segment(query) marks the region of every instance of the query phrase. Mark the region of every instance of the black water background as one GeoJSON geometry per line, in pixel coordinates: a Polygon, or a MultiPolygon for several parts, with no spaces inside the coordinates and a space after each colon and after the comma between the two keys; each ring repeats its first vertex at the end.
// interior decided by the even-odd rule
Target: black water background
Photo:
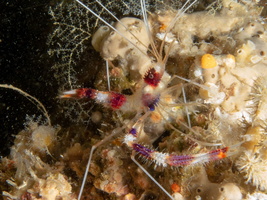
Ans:
{"type": "MultiPolygon", "coordinates": [[[[53,107],[57,94],[57,86],[51,70],[53,63],[47,52],[48,48],[46,44],[48,36],[52,28],[52,22],[48,13],[49,6],[51,5],[50,1],[44,0],[6,0],[0,2],[0,84],[10,84],[21,89],[35,97],[43,103],[50,113],[53,111],[53,107]]],[[[42,114],[37,110],[36,106],[29,101],[19,93],[15,91],[0,88],[0,156],[7,156],[9,153],[9,149],[12,144],[14,137],[20,130],[24,129],[24,124],[26,121],[26,115],[31,116],[35,114],[37,116],[42,114]]]]}

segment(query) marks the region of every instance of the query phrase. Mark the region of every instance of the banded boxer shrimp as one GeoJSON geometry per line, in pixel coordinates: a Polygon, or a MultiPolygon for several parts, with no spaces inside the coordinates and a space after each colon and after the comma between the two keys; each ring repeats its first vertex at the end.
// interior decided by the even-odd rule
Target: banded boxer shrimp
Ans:
{"type": "MultiPolygon", "coordinates": [[[[181,166],[188,166],[216,160],[220,160],[233,154],[237,146],[226,147],[213,150],[208,152],[191,155],[179,155],[172,153],[164,153],[153,149],[143,145],[138,141],[141,134],[146,134],[144,129],[145,125],[150,118],[159,118],[163,125],[183,135],[194,142],[202,146],[218,146],[222,144],[213,144],[195,139],[177,128],[176,123],[184,127],[190,132],[198,134],[191,126],[189,111],[190,107],[192,109],[196,106],[201,106],[196,102],[187,102],[184,84],[171,84],[176,80],[180,80],[208,91],[211,89],[194,81],[175,75],[169,75],[166,70],[166,66],[170,51],[174,43],[179,42],[172,38],[170,32],[176,21],[189,9],[198,1],[196,0],[192,2],[188,0],[170,21],[167,25],[162,24],[163,33],[157,36],[161,41],[159,45],[155,42],[147,14],[146,6],[144,0],[140,0],[143,20],[128,18],[119,19],[115,16],[97,0],[96,1],[102,8],[116,20],[116,24],[112,25],[105,21],[102,17],[92,10],[79,0],[75,1],[101,21],[106,25],[99,40],[106,40],[109,44],[115,41],[108,41],[108,36],[123,40],[124,46],[129,46],[132,54],[141,57],[134,56],[139,66],[141,78],[137,79],[131,96],[111,91],[101,91],[90,88],[81,88],[63,92],[60,98],[73,98],[80,99],[85,98],[90,99],[103,106],[115,111],[135,113],[135,116],[125,125],[113,130],[110,135],[94,145],[91,149],[89,158],[80,191],[78,198],[80,200],[82,195],[94,152],[96,148],[105,143],[119,133],[127,130],[122,142],[133,151],[131,158],[137,165],[140,168],[151,178],[170,199],[174,199],[171,194],[160,185],[150,174],[144,167],[135,160],[135,152],[143,158],[152,162],[157,166],[164,168],[168,166],[176,167],[181,166]],[[144,26],[148,41],[144,41],[138,37],[132,29],[140,26],[144,26]],[[187,119],[187,123],[180,119],[185,116],[187,119]],[[130,25],[126,24],[125,20],[130,20],[130,25]],[[164,48],[166,43],[169,44],[167,49],[164,48]],[[108,28],[110,32],[105,32],[108,28]]],[[[113,65],[112,60],[107,59],[107,69],[113,65]]],[[[129,54],[129,52],[123,52],[123,56],[129,54]]],[[[119,39],[114,42],[118,43],[119,39]]]]}

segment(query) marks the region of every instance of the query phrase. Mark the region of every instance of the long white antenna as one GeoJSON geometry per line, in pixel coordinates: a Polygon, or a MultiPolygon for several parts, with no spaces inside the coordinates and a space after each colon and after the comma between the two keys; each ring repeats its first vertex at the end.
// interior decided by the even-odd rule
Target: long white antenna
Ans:
{"type": "Polygon", "coordinates": [[[80,200],[81,199],[84,188],[89,171],[90,167],[93,154],[96,148],[101,145],[108,141],[117,134],[121,132],[125,127],[125,126],[118,128],[113,130],[111,134],[100,141],[94,145],[93,145],[91,149],[90,154],[86,168],[83,179],[82,183],[78,197],[78,200],[80,200]]]}
{"type": "Polygon", "coordinates": [[[78,197],[78,200],[80,200],[82,196],[83,190],[85,185],[89,170],[92,158],[93,153],[97,147],[98,146],[100,145],[97,144],[93,146],[92,147],[90,153],[89,160],[88,160],[85,172],[82,183],[78,197]]]}
{"type": "Polygon", "coordinates": [[[161,60],[161,57],[156,48],[155,44],[153,40],[151,31],[150,31],[148,22],[146,8],[144,0],[140,0],[141,7],[142,11],[143,19],[144,17],[144,22],[146,27],[147,33],[148,34],[151,46],[156,57],[161,60]]]}
{"type": "MultiPolygon", "coordinates": [[[[210,143],[202,141],[195,139],[187,134],[187,135],[184,136],[186,137],[200,145],[205,146],[220,146],[223,144],[219,143],[210,143]]],[[[159,113],[165,121],[169,127],[173,129],[175,131],[179,133],[184,134],[184,133],[176,128],[170,123],[168,121],[161,111],[158,108],[157,112],[159,112],[159,113]]],[[[178,119],[176,120],[185,127],[196,135],[199,133],[190,127],[184,122],[178,119]]],[[[159,103],[158,102],[158,107],[160,107],[164,112],[169,113],[167,114],[174,117],[172,118],[175,118],[173,114],[168,111],[164,110],[164,107],[159,103]]]]}
{"type": "Polygon", "coordinates": [[[110,87],[110,81],[109,68],[109,62],[110,61],[106,60],[106,68],[107,78],[108,90],[109,92],[111,88],[110,87]]]}
{"type": "Polygon", "coordinates": [[[185,12],[197,2],[197,0],[195,0],[186,8],[185,9],[186,5],[191,1],[189,0],[187,0],[185,4],[183,5],[181,9],[179,9],[179,10],[174,18],[170,23],[166,30],[164,37],[161,44],[160,51],[161,52],[162,52],[166,37],[167,37],[167,33],[169,33],[169,32],[173,27],[176,22],[185,12]]]}
{"type": "Polygon", "coordinates": [[[131,158],[140,169],[154,182],[167,196],[171,198],[170,199],[174,200],[174,198],[164,189],[166,188],[164,188],[151,176],[149,172],[147,172],[147,170],[140,164],[138,162],[134,157],[134,155],[131,155],[131,158]]]}
{"type": "Polygon", "coordinates": [[[171,28],[173,28],[174,25],[179,18],[190,8],[198,1],[196,0],[194,0],[186,9],[185,7],[189,2],[191,0],[187,0],[187,1],[177,13],[174,19],[173,19],[168,27],[166,32],[169,32],[171,28]],[[182,9],[182,13],[181,11],[182,9]]]}
{"type": "Polygon", "coordinates": [[[139,40],[140,39],[136,37],[123,23],[109,10],[98,0],[96,0],[97,3],[110,14],[113,18],[125,28],[138,42],[145,47],[148,48],[144,43],[143,45],[143,42],[139,40]]]}
{"type": "Polygon", "coordinates": [[[104,23],[110,28],[113,30],[125,39],[131,44],[135,47],[143,54],[146,56],[148,55],[139,48],[139,47],[126,37],[119,31],[112,26],[105,20],[99,15],[97,14],[91,9],[79,0],[74,0],[90,12],[96,17],[104,23]]]}
{"type": "Polygon", "coordinates": [[[187,103],[185,89],[184,91],[184,86],[182,86],[182,90],[183,98],[185,105],[185,109],[187,117],[188,125],[191,129],[191,122],[189,114],[188,108],[186,104],[187,103]]]}

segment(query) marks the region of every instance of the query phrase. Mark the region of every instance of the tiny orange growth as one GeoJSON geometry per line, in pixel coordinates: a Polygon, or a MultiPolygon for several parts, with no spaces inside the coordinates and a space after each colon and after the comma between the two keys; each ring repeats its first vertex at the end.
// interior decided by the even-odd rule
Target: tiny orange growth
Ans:
{"type": "Polygon", "coordinates": [[[15,166],[15,161],[11,160],[8,160],[7,167],[9,169],[16,167],[15,166]]]}
{"type": "Polygon", "coordinates": [[[122,146],[122,141],[118,139],[116,139],[112,141],[113,145],[120,146],[122,146]]]}
{"type": "Polygon", "coordinates": [[[181,187],[176,183],[173,183],[171,186],[171,188],[174,193],[179,192],[181,191],[181,187]]]}
{"type": "Polygon", "coordinates": [[[162,118],[162,116],[157,112],[152,112],[151,114],[151,118],[150,118],[154,123],[158,123],[161,122],[162,118]]]}
{"type": "Polygon", "coordinates": [[[61,95],[60,98],[71,98],[73,96],[70,94],[63,94],[65,95],[61,95]]]}
{"type": "Polygon", "coordinates": [[[213,68],[217,66],[217,62],[214,56],[210,54],[204,54],[201,59],[201,67],[204,69],[208,69],[213,68]]]}
{"type": "Polygon", "coordinates": [[[162,32],[166,30],[167,26],[168,25],[162,24],[160,27],[160,31],[162,32]]]}
{"type": "Polygon", "coordinates": [[[224,152],[220,151],[219,155],[218,153],[218,158],[221,159],[226,157],[227,156],[224,152]]]}
{"type": "Polygon", "coordinates": [[[162,99],[168,103],[172,103],[173,101],[173,97],[170,95],[165,95],[162,99]]]}

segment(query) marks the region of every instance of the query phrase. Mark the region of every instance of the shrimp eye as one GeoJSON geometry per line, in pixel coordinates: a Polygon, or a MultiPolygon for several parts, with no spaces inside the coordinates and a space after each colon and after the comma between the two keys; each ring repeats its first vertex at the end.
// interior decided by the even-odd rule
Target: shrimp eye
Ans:
{"type": "Polygon", "coordinates": [[[156,72],[157,71],[153,68],[152,68],[148,70],[144,77],[144,79],[145,83],[146,83],[151,86],[155,87],[158,86],[159,83],[161,79],[161,77],[160,73],[156,72]]]}

